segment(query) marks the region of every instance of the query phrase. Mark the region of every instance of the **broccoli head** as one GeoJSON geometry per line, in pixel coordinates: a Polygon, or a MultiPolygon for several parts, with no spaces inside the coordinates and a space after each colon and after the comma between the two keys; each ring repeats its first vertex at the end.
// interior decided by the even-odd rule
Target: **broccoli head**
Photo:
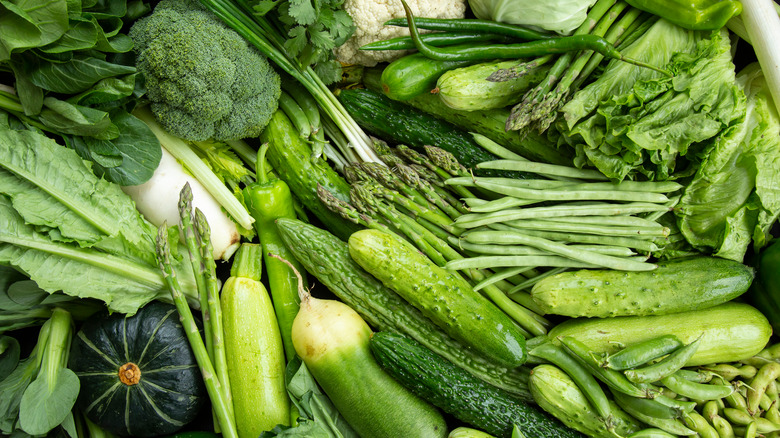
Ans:
{"type": "Polygon", "coordinates": [[[137,57],[136,65],[146,80],[146,94],[152,110],[162,127],[172,134],[185,139],[199,141],[211,139],[223,141],[259,136],[277,108],[280,91],[280,77],[265,57],[196,0],[161,0],[150,15],[137,21],[129,31],[137,57]]]}

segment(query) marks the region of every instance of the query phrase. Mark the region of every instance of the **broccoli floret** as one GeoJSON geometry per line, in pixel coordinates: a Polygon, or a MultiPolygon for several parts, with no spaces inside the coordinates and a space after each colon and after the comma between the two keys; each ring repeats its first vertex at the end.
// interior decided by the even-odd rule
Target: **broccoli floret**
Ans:
{"type": "Polygon", "coordinates": [[[163,128],[173,135],[192,141],[214,140],[225,141],[258,136],[266,125],[277,108],[280,91],[280,78],[265,57],[196,0],[161,0],[150,15],[137,21],[130,30],[129,35],[133,39],[137,60],[136,65],[146,80],[146,96],[151,103],[150,108],[163,128]]]}

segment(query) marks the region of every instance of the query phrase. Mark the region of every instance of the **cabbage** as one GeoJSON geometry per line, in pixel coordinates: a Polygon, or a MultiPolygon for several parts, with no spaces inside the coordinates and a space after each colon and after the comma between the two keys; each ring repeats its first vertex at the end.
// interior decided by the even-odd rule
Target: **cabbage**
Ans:
{"type": "Polygon", "coordinates": [[[532,26],[562,34],[570,34],[585,21],[588,9],[594,4],[596,0],[556,0],[550,1],[528,0],[469,0],[469,6],[477,18],[491,20],[506,23],[532,26]]]}

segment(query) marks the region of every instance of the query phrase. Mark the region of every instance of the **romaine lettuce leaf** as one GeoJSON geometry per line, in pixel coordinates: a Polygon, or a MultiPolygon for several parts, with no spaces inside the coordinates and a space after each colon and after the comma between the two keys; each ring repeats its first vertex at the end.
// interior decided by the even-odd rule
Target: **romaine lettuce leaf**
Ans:
{"type": "Polygon", "coordinates": [[[770,239],[769,230],[780,214],[780,188],[777,183],[780,179],[780,121],[761,71],[756,64],[750,64],[737,75],[737,82],[747,96],[746,115],[720,137],[709,154],[702,162],[694,178],[686,187],[677,210],[679,227],[689,242],[700,251],[712,253],[718,256],[741,261],[752,242],[759,249],[770,239]]]}

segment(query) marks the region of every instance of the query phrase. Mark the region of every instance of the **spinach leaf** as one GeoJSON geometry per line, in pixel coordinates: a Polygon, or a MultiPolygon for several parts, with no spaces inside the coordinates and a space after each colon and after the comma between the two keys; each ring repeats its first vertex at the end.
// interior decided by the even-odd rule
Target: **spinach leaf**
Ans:
{"type": "Polygon", "coordinates": [[[37,47],[48,44],[60,38],[68,30],[68,12],[66,0],[52,0],[43,2],[35,0],[0,0],[0,62],[9,61],[12,52],[37,47]]]}
{"type": "Polygon", "coordinates": [[[21,349],[18,341],[16,338],[9,336],[0,336],[0,381],[1,381],[10,375],[17,366],[19,362],[21,349]]]}
{"type": "Polygon", "coordinates": [[[65,62],[53,62],[41,59],[31,72],[31,81],[40,87],[56,93],[75,94],[87,90],[101,79],[135,73],[137,69],[133,66],[115,64],[93,56],[78,55],[65,62]]]}
{"type": "Polygon", "coordinates": [[[52,378],[48,373],[44,372],[27,387],[21,399],[19,414],[19,423],[22,429],[31,435],[44,435],[65,421],[72,410],[79,392],[80,385],[78,377],[68,368],[61,366],[52,378]]]}

